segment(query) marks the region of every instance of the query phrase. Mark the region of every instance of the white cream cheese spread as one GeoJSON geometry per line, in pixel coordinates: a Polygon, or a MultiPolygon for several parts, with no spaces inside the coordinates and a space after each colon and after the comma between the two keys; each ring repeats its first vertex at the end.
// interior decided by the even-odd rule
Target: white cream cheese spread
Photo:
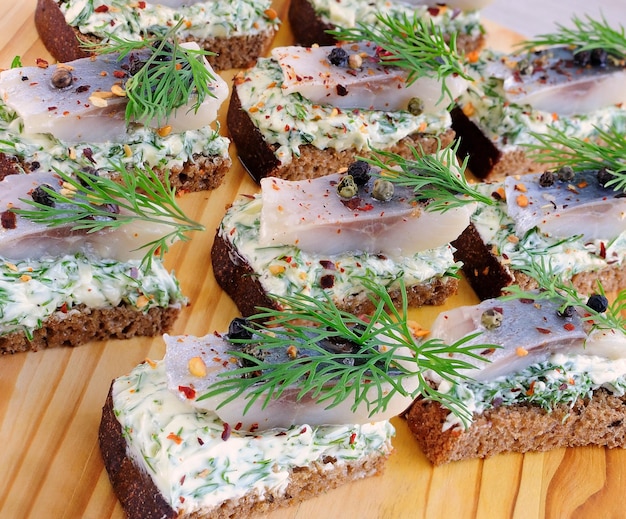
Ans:
{"type": "Polygon", "coordinates": [[[300,154],[300,147],[309,144],[319,149],[333,148],[338,151],[353,149],[358,151],[387,148],[410,135],[420,133],[438,136],[450,127],[452,121],[446,109],[433,114],[412,115],[409,111],[341,110],[329,104],[316,104],[299,94],[284,94],[282,87],[284,75],[279,64],[272,59],[260,58],[256,66],[244,72],[235,79],[238,96],[244,109],[269,145],[276,145],[275,156],[285,165],[300,154]]]}
{"type": "Polygon", "coordinates": [[[488,72],[491,64],[502,58],[501,54],[485,49],[481,54],[481,58],[475,65],[476,76],[475,80],[461,97],[458,104],[462,107],[464,114],[478,126],[485,135],[489,139],[503,152],[512,151],[525,144],[537,144],[536,139],[530,134],[535,133],[539,134],[546,133],[550,127],[572,137],[584,138],[597,136],[597,128],[615,127],[617,132],[626,133],[626,109],[622,106],[612,105],[586,113],[564,116],[560,116],[555,113],[534,109],[527,105],[510,102],[506,99],[503,79],[492,76],[488,72]]]}
{"type": "Polygon", "coordinates": [[[83,304],[91,308],[112,308],[124,303],[146,312],[153,307],[181,306],[186,303],[186,298],[182,295],[176,278],[168,272],[158,259],[154,257],[150,270],[143,268],[138,260],[124,262],[95,258],[78,254],[51,258],[10,262],[5,260],[0,261],[0,334],[23,332],[30,338],[33,331],[41,326],[42,321],[54,315],[61,319],[79,305],[83,304]]]}
{"type": "Polygon", "coordinates": [[[389,290],[399,288],[399,278],[403,278],[407,286],[429,281],[433,278],[454,275],[461,266],[453,260],[453,248],[449,245],[420,252],[414,255],[396,259],[374,254],[356,254],[349,252],[333,255],[306,253],[294,246],[281,245],[261,247],[259,241],[260,218],[262,206],[261,199],[258,195],[253,198],[239,198],[226,213],[220,225],[219,232],[221,237],[232,244],[242,258],[252,267],[265,291],[278,296],[285,296],[301,293],[320,298],[325,293],[338,302],[347,300],[358,294],[365,294],[366,290],[358,281],[359,277],[374,278],[389,290]]]}
{"type": "Polygon", "coordinates": [[[168,390],[164,362],[147,362],[139,365],[129,375],[116,379],[113,388],[114,410],[128,445],[127,452],[139,466],[149,474],[166,501],[179,513],[191,513],[200,509],[210,509],[229,499],[238,499],[251,492],[262,499],[266,491],[283,495],[289,483],[291,469],[316,463],[331,470],[332,465],[324,460],[332,459],[337,466],[369,456],[385,456],[391,452],[391,439],[395,432],[393,426],[387,421],[355,425],[313,426],[304,424],[285,429],[272,429],[254,432],[237,430],[237,424],[224,424],[213,412],[200,412],[183,402],[168,390]]]}
{"type": "Polygon", "coordinates": [[[279,20],[275,17],[266,14],[271,5],[271,0],[236,0],[204,1],[173,7],[163,5],[158,2],[121,0],[103,1],[83,0],[60,0],[59,6],[68,24],[77,28],[84,34],[93,34],[105,39],[111,34],[126,40],[141,40],[152,26],[168,27],[173,26],[183,18],[186,23],[180,33],[184,40],[190,38],[199,41],[218,37],[222,38],[263,32],[275,27],[279,20]]]}

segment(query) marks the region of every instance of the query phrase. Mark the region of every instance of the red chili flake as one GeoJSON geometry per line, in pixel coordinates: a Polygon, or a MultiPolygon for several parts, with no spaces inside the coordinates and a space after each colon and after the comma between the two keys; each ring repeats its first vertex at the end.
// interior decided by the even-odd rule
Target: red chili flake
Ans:
{"type": "Polygon", "coordinates": [[[518,300],[522,303],[527,304],[532,304],[535,302],[534,299],[528,298],[521,298],[518,300]]]}
{"type": "Polygon", "coordinates": [[[222,431],[221,437],[223,441],[227,441],[229,438],[231,434],[231,428],[229,424],[225,422],[223,425],[223,433],[222,431]]]}
{"type": "Polygon", "coordinates": [[[203,438],[197,437],[197,442],[198,440],[199,445],[203,446],[204,445],[204,441],[201,439],[203,438]]]}
{"type": "Polygon", "coordinates": [[[545,328],[537,327],[536,326],[536,330],[541,333],[544,334],[550,334],[552,333],[551,330],[545,328]]]}
{"type": "Polygon", "coordinates": [[[329,289],[333,287],[334,286],[335,276],[331,274],[329,274],[321,276],[320,280],[320,284],[321,288],[325,289],[329,289]]]}
{"type": "Polygon", "coordinates": [[[526,391],[526,395],[528,396],[532,396],[534,393],[534,389],[536,381],[532,381],[530,385],[528,390],[526,391]]]}
{"type": "Polygon", "coordinates": [[[259,427],[258,423],[254,423],[250,426],[249,430],[250,432],[254,432],[258,430],[259,428],[259,427]]]}
{"type": "Polygon", "coordinates": [[[336,270],[335,265],[335,263],[329,260],[320,260],[319,262],[321,266],[325,269],[330,270],[336,270]]]}
{"type": "Polygon", "coordinates": [[[49,64],[46,60],[41,58],[37,58],[36,61],[36,66],[40,68],[48,68],[49,64]]]}
{"type": "Polygon", "coordinates": [[[68,309],[67,303],[65,301],[58,310],[62,312],[63,313],[67,313],[68,309]]]}
{"type": "Polygon", "coordinates": [[[336,88],[337,95],[342,96],[346,96],[348,93],[348,91],[346,87],[342,85],[337,85],[336,88]]]}
{"type": "Polygon", "coordinates": [[[357,210],[362,211],[369,211],[373,209],[375,207],[371,204],[365,204],[365,205],[357,207],[357,210]]]}
{"type": "Polygon", "coordinates": [[[238,422],[234,428],[235,430],[239,431],[241,428],[243,424],[240,422],[238,422]]]}
{"type": "Polygon", "coordinates": [[[183,496],[179,496],[179,501],[182,503],[186,502],[185,501],[185,497],[183,496]]]}
{"type": "Polygon", "coordinates": [[[286,436],[286,432],[284,431],[282,431],[278,433],[274,436],[278,437],[281,436],[286,436]]]}
{"type": "Polygon", "coordinates": [[[561,390],[566,390],[567,388],[567,384],[565,383],[563,383],[559,385],[558,389],[561,390]]]}
{"type": "Polygon", "coordinates": [[[178,390],[185,395],[186,398],[191,400],[195,398],[196,396],[196,392],[193,388],[186,386],[178,386],[178,390]]]}
{"type": "Polygon", "coordinates": [[[103,13],[108,12],[109,8],[107,5],[100,5],[93,10],[98,13],[103,13]]]}
{"type": "Polygon", "coordinates": [[[426,10],[428,10],[428,13],[432,16],[438,16],[440,11],[441,10],[437,7],[430,7],[426,10]]]}
{"type": "Polygon", "coordinates": [[[303,427],[300,432],[300,434],[304,434],[307,430],[307,427],[303,427]]]}
{"type": "Polygon", "coordinates": [[[600,252],[599,254],[601,258],[606,259],[606,247],[604,242],[601,242],[600,245],[600,252]]]}
{"type": "Polygon", "coordinates": [[[357,436],[356,433],[352,433],[349,441],[350,445],[353,445],[355,443],[356,437],[357,436]]]}
{"type": "Polygon", "coordinates": [[[49,111],[53,111],[57,109],[57,107],[55,106],[51,106],[47,107],[48,112],[49,111]]]}
{"type": "Polygon", "coordinates": [[[127,75],[125,71],[119,70],[115,70],[113,73],[114,77],[120,79],[124,78],[127,75]]]}
{"type": "Polygon", "coordinates": [[[7,210],[0,213],[0,221],[2,228],[7,229],[16,229],[16,215],[14,212],[7,210]]]}
{"type": "Polygon", "coordinates": [[[563,326],[566,331],[574,331],[575,329],[575,325],[572,323],[567,323],[563,326]]]}
{"type": "Polygon", "coordinates": [[[142,0],[138,2],[138,8],[143,9],[146,7],[146,2],[142,0]]]}
{"type": "Polygon", "coordinates": [[[182,442],[182,438],[178,435],[174,433],[169,433],[167,437],[167,439],[174,441],[177,444],[181,444],[182,442]]]}
{"type": "Polygon", "coordinates": [[[183,474],[179,481],[180,485],[182,486],[184,484],[186,477],[186,476],[187,475],[183,474]]]}
{"type": "Polygon", "coordinates": [[[82,155],[86,158],[93,164],[95,164],[95,160],[93,158],[93,152],[91,148],[86,148],[82,151],[82,155]]]}
{"type": "Polygon", "coordinates": [[[90,86],[86,85],[81,85],[75,89],[75,93],[82,93],[89,90],[90,88],[90,86]]]}

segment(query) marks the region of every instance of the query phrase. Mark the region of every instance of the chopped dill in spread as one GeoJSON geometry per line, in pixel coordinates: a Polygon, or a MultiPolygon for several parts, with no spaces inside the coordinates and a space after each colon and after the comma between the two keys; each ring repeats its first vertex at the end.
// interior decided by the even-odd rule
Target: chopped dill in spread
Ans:
{"type": "Polygon", "coordinates": [[[78,254],[61,257],[14,261],[0,260],[0,334],[23,331],[30,339],[33,331],[39,327],[44,320],[59,311],[71,312],[73,308],[83,304],[91,308],[105,308],[116,307],[121,303],[132,306],[144,312],[151,308],[181,305],[186,302],[175,277],[169,273],[158,259],[154,259],[149,270],[140,267],[140,261],[121,262],[108,259],[99,259],[78,254]]]}
{"type": "Polygon", "coordinates": [[[324,292],[328,294],[336,301],[343,301],[359,295],[365,297],[366,289],[355,280],[362,277],[375,279],[389,290],[400,288],[398,279],[403,278],[406,285],[421,283],[437,277],[455,276],[461,266],[454,261],[452,247],[448,245],[396,260],[381,255],[350,252],[336,255],[324,256],[305,252],[293,246],[277,246],[259,247],[259,236],[261,205],[260,195],[252,199],[237,199],[221,221],[219,232],[221,237],[231,243],[258,275],[258,280],[266,292],[279,296],[301,293],[318,297],[324,292]]]}
{"type": "Polygon", "coordinates": [[[219,135],[219,126],[215,129],[209,127],[178,133],[171,133],[164,137],[159,136],[157,131],[138,125],[132,125],[127,132],[125,143],[82,143],[71,147],[49,134],[38,133],[24,134],[22,121],[19,116],[0,101],[0,152],[19,158],[23,161],[47,170],[57,169],[67,173],[82,167],[94,168],[103,172],[108,171],[111,163],[136,165],[140,168],[149,167],[156,167],[164,169],[181,168],[186,161],[193,160],[194,154],[223,157],[228,157],[229,139],[219,135]]]}

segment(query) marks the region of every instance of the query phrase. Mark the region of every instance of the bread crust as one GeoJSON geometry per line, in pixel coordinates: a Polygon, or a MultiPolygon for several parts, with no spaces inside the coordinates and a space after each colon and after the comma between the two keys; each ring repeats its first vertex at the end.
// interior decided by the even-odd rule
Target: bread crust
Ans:
{"type": "Polygon", "coordinates": [[[579,399],[571,408],[562,404],[557,406],[550,412],[533,405],[500,406],[473,417],[472,426],[466,430],[454,428],[442,432],[442,427],[448,413],[440,404],[424,399],[416,400],[406,415],[408,426],[427,458],[435,465],[466,459],[489,457],[504,452],[518,452],[545,451],[562,447],[576,447],[594,445],[611,448],[626,447],[626,396],[617,397],[602,389],[594,391],[591,399],[579,399]]]}
{"type": "Polygon", "coordinates": [[[178,515],[164,499],[149,475],[138,467],[128,455],[126,442],[120,424],[115,416],[112,393],[112,384],[103,408],[98,438],[102,457],[114,491],[129,519],[201,519],[231,519],[235,517],[242,519],[267,513],[278,508],[295,504],[352,481],[371,476],[382,474],[388,454],[379,454],[342,464],[336,463],[332,460],[324,460],[326,464],[316,463],[307,466],[294,468],[290,475],[290,481],[285,493],[281,495],[266,492],[261,501],[252,491],[237,500],[227,500],[215,509],[187,514],[178,515]],[[326,466],[329,462],[334,466],[330,469],[326,466]]]}
{"type": "Polygon", "coordinates": [[[93,341],[116,339],[127,339],[138,336],[154,336],[159,335],[171,329],[181,310],[180,306],[154,307],[144,312],[128,305],[121,304],[113,308],[90,308],[82,304],[67,312],[59,311],[43,322],[41,327],[33,331],[33,337],[30,341],[24,332],[14,332],[0,337],[0,354],[9,354],[27,351],[37,351],[43,349],[62,346],[74,347],[93,341]]]}
{"type": "MultiPolygon", "coordinates": [[[[491,246],[483,241],[475,226],[471,223],[451,245],[455,248],[454,256],[455,260],[463,263],[462,270],[466,278],[478,297],[483,300],[501,296],[505,287],[515,284],[520,286],[524,291],[538,288],[537,282],[526,274],[507,266],[501,256],[495,254],[491,246]]],[[[621,265],[612,265],[596,271],[582,272],[573,275],[570,282],[581,294],[590,294],[597,291],[597,282],[600,281],[604,290],[608,292],[616,292],[626,287],[626,268],[621,265]]]]}
{"type": "MultiPolygon", "coordinates": [[[[315,44],[323,46],[336,44],[337,40],[325,31],[337,29],[335,25],[323,21],[316,13],[311,3],[307,0],[291,0],[289,7],[288,14],[289,23],[297,43],[304,46],[311,46],[315,44]]],[[[465,34],[457,34],[456,44],[458,51],[466,54],[478,51],[484,47],[485,43],[485,38],[483,34],[476,36],[465,34]]]]}
{"type": "MultiPolygon", "coordinates": [[[[276,302],[270,299],[258,280],[257,275],[247,261],[240,255],[231,242],[221,236],[219,230],[216,234],[211,252],[212,265],[215,277],[219,285],[233,300],[244,318],[259,312],[259,307],[277,308],[276,302]]],[[[425,305],[440,305],[457,292],[459,279],[449,276],[435,278],[428,282],[406,287],[408,306],[413,307],[425,305]]],[[[356,295],[351,298],[341,302],[336,302],[338,307],[355,315],[370,314],[375,310],[374,304],[364,295],[356,295]]],[[[402,299],[401,290],[393,290],[389,293],[395,306],[400,307],[402,299]]]]}
{"type": "MultiPolygon", "coordinates": [[[[67,24],[56,0],[38,0],[35,12],[35,26],[44,45],[53,57],[62,63],[90,55],[81,48],[81,41],[97,42],[101,40],[96,35],[82,34],[78,29],[67,24]]],[[[235,36],[224,38],[209,38],[199,41],[188,37],[187,41],[196,41],[200,47],[216,54],[206,57],[212,67],[218,70],[225,70],[233,68],[245,68],[253,65],[257,57],[267,53],[278,30],[273,27],[255,34],[235,36]]]]}
{"type": "MultiPolygon", "coordinates": [[[[263,178],[272,176],[288,180],[299,180],[315,178],[337,171],[350,165],[358,156],[367,157],[373,153],[363,150],[349,149],[338,151],[333,148],[320,149],[309,144],[300,147],[300,157],[282,165],[274,152],[277,147],[267,142],[250,117],[247,111],[243,109],[237,90],[237,83],[235,78],[227,114],[227,124],[233,142],[237,148],[237,153],[244,167],[257,183],[263,178]]],[[[449,129],[438,136],[419,133],[405,138],[385,150],[409,158],[413,157],[412,149],[422,149],[424,154],[434,153],[440,147],[447,147],[454,140],[454,131],[449,129]]]]}

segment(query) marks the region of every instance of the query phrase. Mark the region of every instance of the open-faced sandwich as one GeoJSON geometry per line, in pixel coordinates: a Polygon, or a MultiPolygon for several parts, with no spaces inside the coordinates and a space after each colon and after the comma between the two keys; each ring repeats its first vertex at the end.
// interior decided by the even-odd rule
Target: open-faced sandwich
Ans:
{"type": "Polygon", "coordinates": [[[476,367],[466,372],[467,380],[450,381],[428,376],[432,384],[469,412],[463,419],[449,410],[454,407],[428,398],[417,398],[407,415],[408,425],[428,459],[435,464],[474,458],[483,458],[506,452],[546,451],[554,448],[587,446],[626,447],[626,338],[623,318],[620,314],[624,307],[624,292],[607,310],[607,298],[601,294],[581,298],[571,286],[551,283],[548,290],[532,292],[517,291],[512,300],[487,300],[475,306],[460,307],[440,314],[427,337],[447,342],[469,337],[468,347],[476,341],[494,346],[483,350],[479,357],[463,356],[476,367]]]}
{"type": "Polygon", "coordinates": [[[435,394],[419,374],[432,368],[444,377],[454,376],[466,363],[447,360],[452,353],[468,350],[461,344],[446,346],[435,340],[417,347],[412,325],[390,306],[385,290],[371,286],[377,308],[375,320],[363,320],[340,311],[328,300],[320,301],[300,295],[281,300],[282,312],[271,310],[248,322],[236,318],[227,334],[213,333],[204,337],[166,336],[167,353],[162,361],[147,361],[113,382],[104,407],[99,436],[102,455],[111,483],[129,519],[209,517],[213,518],[246,517],[296,503],[348,482],[381,473],[392,450],[391,440],[395,431],[388,419],[403,411],[417,393],[435,394]]]}
{"type": "Polygon", "coordinates": [[[105,1],[101,0],[38,0],[35,12],[35,24],[41,40],[54,58],[62,62],[89,56],[89,52],[81,46],[81,42],[107,42],[112,36],[128,40],[140,41],[152,35],[155,30],[175,26],[183,21],[178,33],[181,40],[194,42],[212,53],[207,57],[212,66],[219,70],[251,66],[258,57],[264,55],[269,48],[281,22],[271,7],[271,0],[164,0],[144,1],[122,0],[105,1]]]}
{"type": "Polygon", "coordinates": [[[342,39],[350,41],[340,45],[315,47],[279,47],[272,50],[271,57],[258,59],[257,65],[235,76],[227,119],[228,127],[242,163],[257,182],[268,176],[292,180],[314,178],[348,166],[358,156],[369,156],[374,149],[391,151],[409,158],[415,148],[429,154],[452,141],[453,135],[448,107],[468,85],[463,67],[454,49],[450,49],[439,29],[416,18],[398,20],[380,15],[381,29],[361,25],[343,34],[342,39]],[[405,39],[399,37],[398,30],[407,35],[405,39]]]}
{"type": "Polygon", "coordinates": [[[341,172],[309,180],[291,181],[270,177],[262,179],[260,195],[240,197],[228,210],[217,231],[212,250],[213,271],[219,284],[231,297],[245,317],[255,312],[257,307],[271,305],[270,295],[283,296],[304,293],[316,297],[330,296],[338,307],[357,314],[371,312],[373,308],[368,291],[360,278],[370,278],[386,288],[395,302],[399,302],[399,279],[406,283],[409,305],[441,304],[457,290],[459,265],[453,258],[454,249],[449,245],[468,225],[477,200],[490,201],[466,185],[462,169],[457,169],[453,149],[449,148],[439,156],[415,154],[413,161],[387,154],[370,163],[358,160],[341,172]],[[444,161],[446,152],[452,163],[444,161]]]}
{"type": "Polygon", "coordinates": [[[338,40],[329,32],[341,28],[351,28],[360,23],[375,25],[379,22],[377,15],[383,13],[396,17],[417,16],[424,19],[426,23],[432,23],[440,27],[447,38],[454,37],[459,52],[466,54],[480,50],[484,44],[484,30],[480,23],[479,9],[490,2],[490,0],[454,0],[444,3],[404,0],[346,0],[339,2],[332,0],[292,0],[289,5],[288,18],[297,43],[305,46],[334,44],[338,40]]]}
{"type": "Polygon", "coordinates": [[[462,157],[470,156],[469,168],[478,178],[495,179],[508,175],[542,171],[543,166],[527,155],[527,146],[540,144],[539,137],[548,131],[557,131],[571,137],[594,140],[600,139],[599,131],[610,125],[626,130],[626,37],[623,29],[614,29],[605,20],[581,19],[573,17],[574,28],[559,27],[559,31],[524,42],[519,51],[509,55],[485,51],[474,65],[477,77],[460,99],[457,107],[452,112],[453,128],[461,140],[460,153],[462,157]]]}
{"type": "Polygon", "coordinates": [[[538,173],[510,176],[503,180],[479,187],[486,195],[492,193],[493,204],[479,204],[471,219],[471,224],[453,243],[456,259],[463,263],[463,272],[480,299],[498,297],[509,284],[519,284],[526,288],[537,287],[536,282],[527,273],[534,263],[545,262],[562,281],[571,281],[576,289],[583,294],[593,293],[599,280],[609,293],[626,288],[626,229],[624,217],[626,206],[624,174],[625,165],[626,141],[620,128],[611,127],[600,132],[605,145],[598,145],[584,139],[574,139],[561,132],[544,133],[538,146],[545,150],[536,160],[558,164],[557,168],[538,173]]]}
{"type": "Polygon", "coordinates": [[[57,169],[67,171],[84,168],[106,175],[114,173],[110,168],[111,162],[152,169],[180,191],[193,191],[216,188],[220,184],[231,163],[228,152],[229,140],[219,135],[219,127],[214,127],[219,107],[228,95],[228,87],[206,62],[205,53],[192,44],[179,44],[171,31],[144,43],[119,40],[98,49],[97,56],[55,65],[39,60],[36,66],[16,66],[0,73],[0,131],[2,135],[0,167],[1,174],[57,169]]]}
{"type": "Polygon", "coordinates": [[[202,227],[187,219],[176,205],[173,192],[150,171],[135,170],[130,172],[120,165],[116,181],[79,171],[74,175],[57,172],[38,171],[27,175],[8,175],[0,181],[0,298],[2,305],[0,320],[0,353],[10,353],[60,346],[75,346],[93,340],[128,338],[140,335],[158,335],[169,329],[187,301],[181,293],[177,280],[163,265],[162,256],[174,240],[185,237],[184,232],[202,227]]]}

